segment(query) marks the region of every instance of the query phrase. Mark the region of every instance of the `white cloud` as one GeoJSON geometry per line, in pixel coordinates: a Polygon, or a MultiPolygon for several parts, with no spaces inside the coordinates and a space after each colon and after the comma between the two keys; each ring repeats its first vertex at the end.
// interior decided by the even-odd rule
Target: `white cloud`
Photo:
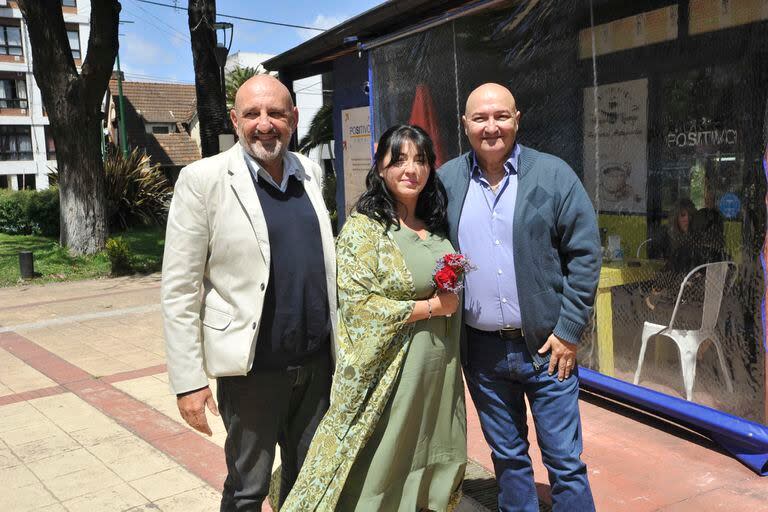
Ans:
{"type": "Polygon", "coordinates": [[[126,74],[165,77],[169,77],[177,70],[173,69],[179,60],[179,50],[167,45],[155,44],[142,37],[131,32],[121,38],[120,53],[122,71],[126,74]]]}
{"type": "MultiPolygon", "coordinates": [[[[328,29],[333,27],[347,20],[349,16],[328,16],[321,14],[316,16],[313,22],[306,25],[317,28],[328,29]]],[[[314,30],[302,29],[297,29],[300,38],[304,41],[313,38],[322,32],[314,30]]]]}
{"type": "Polygon", "coordinates": [[[129,33],[122,39],[121,50],[125,56],[126,61],[130,60],[134,62],[150,62],[154,64],[169,64],[175,61],[175,52],[170,52],[167,46],[159,44],[155,44],[142,37],[129,33]]]}
{"type": "Polygon", "coordinates": [[[150,73],[144,68],[139,67],[135,67],[131,64],[125,64],[121,62],[121,70],[124,74],[129,75],[139,75],[146,76],[150,73]]]}

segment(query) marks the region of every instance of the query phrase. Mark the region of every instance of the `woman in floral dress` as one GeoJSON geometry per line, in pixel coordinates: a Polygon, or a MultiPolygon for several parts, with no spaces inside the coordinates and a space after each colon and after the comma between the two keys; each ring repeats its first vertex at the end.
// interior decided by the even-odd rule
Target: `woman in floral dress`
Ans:
{"type": "Polygon", "coordinates": [[[331,511],[350,512],[384,512],[449,511],[458,503],[466,462],[466,426],[464,396],[459,353],[461,322],[458,296],[448,292],[435,292],[432,275],[437,259],[454,250],[446,237],[446,194],[436,176],[434,150],[428,135],[417,126],[399,125],[388,129],[381,137],[365,190],[344,226],[337,242],[339,310],[338,351],[330,407],[317,431],[297,481],[281,510],[285,512],[331,511]]]}

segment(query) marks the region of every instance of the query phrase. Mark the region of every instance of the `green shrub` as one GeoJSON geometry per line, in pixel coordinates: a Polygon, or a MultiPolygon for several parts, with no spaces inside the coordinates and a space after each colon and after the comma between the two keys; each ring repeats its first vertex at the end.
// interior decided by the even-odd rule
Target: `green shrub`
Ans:
{"type": "Polygon", "coordinates": [[[118,149],[110,149],[105,158],[107,213],[111,231],[121,231],[130,227],[155,225],[163,226],[166,220],[172,194],[172,187],[157,164],[152,166],[149,156],[141,148],[135,148],[125,158],[118,149]]]}
{"type": "Polygon", "coordinates": [[[29,190],[14,191],[10,190],[0,190],[0,232],[10,234],[33,235],[40,235],[57,237],[59,233],[59,197],[57,188],[53,187],[48,189],[39,191],[29,190]]]}
{"type": "Polygon", "coordinates": [[[114,238],[109,238],[106,243],[106,249],[111,265],[111,275],[116,276],[127,275],[133,273],[131,265],[131,251],[128,243],[120,237],[116,237],[114,238]]]}
{"type": "Polygon", "coordinates": [[[34,192],[29,207],[29,214],[31,219],[36,219],[40,227],[40,234],[44,236],[58,237],[60,230],[60,211],[59,192],[58,188],[51,188],[34,192]]]}

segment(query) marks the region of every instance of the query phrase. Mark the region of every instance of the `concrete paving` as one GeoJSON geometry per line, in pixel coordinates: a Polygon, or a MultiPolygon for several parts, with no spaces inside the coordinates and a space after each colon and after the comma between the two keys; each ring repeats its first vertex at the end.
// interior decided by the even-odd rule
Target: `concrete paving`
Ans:
{"type": "MultiPolygon", "coordinates": [[[[159,309],[159,275],[1,288],[0,291],[0,479],[5,485],[0,497],[0,511],[218,511],[219,494],[226,470],[223,458],[224,429],[220,421],[212,421],[213,437],[198,434],[185,425],[168,390],[159,309]]],[[[765,481],[694,435],[651,421],[595,397],[581,401],[586,458],[599,511],[768,510],[768,487],[765,481]]],[[[470,465],[474,472],[461,507],[462,512],[485,511],[492,505],[493,481],[489,469],[493,467],[473,409],[470,404],[468,422],[470,465]]],[[[549,501],[547,477],[536,448],[531,449],[543,510],[549,501]]]]}

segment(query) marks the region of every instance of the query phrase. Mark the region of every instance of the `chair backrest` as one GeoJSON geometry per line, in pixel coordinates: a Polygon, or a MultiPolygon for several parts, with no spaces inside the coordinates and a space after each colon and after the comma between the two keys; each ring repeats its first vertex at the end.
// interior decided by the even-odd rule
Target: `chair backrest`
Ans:
{"type": "Polygon", "coordinates": [[[736,265],[731,261],[722,261],[720,262],[708,263],[696,267],[687,274],[681,285],[669,325],[670,329],[674,328],[675,320],[689,280],[696,274],[703,270],[705,272],[704,293],[704,297],[702,309],[702,315],[701,330],[714,330],[717,323],[729,267],[736,265]]]}
{"type": "Polygon", "coordinates": [[[641,253],[641,249],[647,244],[653,240],[650,237],[639,244],[636,253],[636,258],[638,258],[639,260],[641,253]]]}

